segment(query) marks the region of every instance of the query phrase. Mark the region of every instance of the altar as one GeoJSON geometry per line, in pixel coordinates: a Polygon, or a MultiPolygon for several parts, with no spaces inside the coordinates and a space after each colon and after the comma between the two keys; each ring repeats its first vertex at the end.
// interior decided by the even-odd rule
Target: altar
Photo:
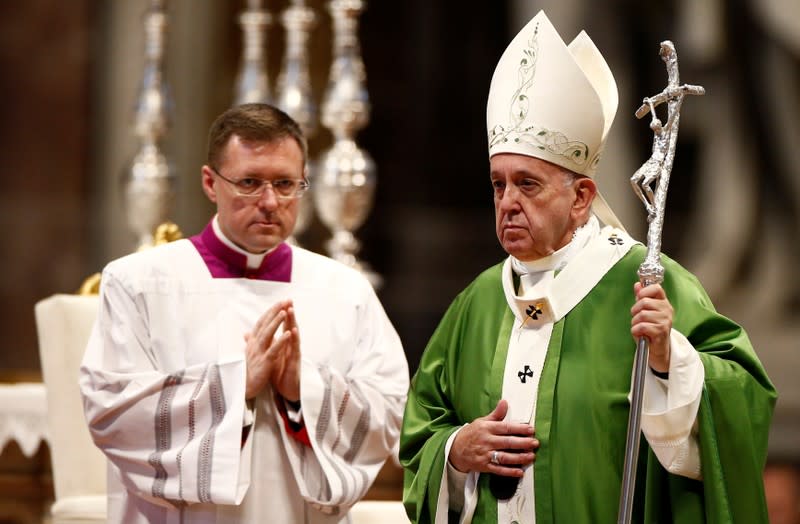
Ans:
{"type": "Polygon", "coordinates": [[[0,452],[11,441],[15,441],[24,455],[29,458],[35,455],[43,441],[47,441],[48,435],[46,416],[46,391],[43,383],[26,383],[18,383],[0,384],[0,452]]]}
{"type": "Polygon", "coordinates": [[[49,521],[49,508],[54,498],[49,447],[49,437],[46,417],[47,411],[45,385],[40,382],[0,382],[0,523],[36,524],[49,521]]]}

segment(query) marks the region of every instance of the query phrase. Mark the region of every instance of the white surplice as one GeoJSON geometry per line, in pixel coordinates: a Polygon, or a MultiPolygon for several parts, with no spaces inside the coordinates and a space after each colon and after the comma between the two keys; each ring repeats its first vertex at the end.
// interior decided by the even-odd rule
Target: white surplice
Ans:
{"type": "Polygon", "coordinates": [[[99,315],[82,364],[80,382],[86,416],[93,439],[109,459],[109,522],[308,522],[312,523],[347,522],[347,509],[363,497],[397,442],[408,385],[408,368],[400,340],[368,282],[357,272],[322,256],[292,246],[291,282],[212,277],[202,257],[189,240],[181,240],[113,261],[103,272],[99,315]],[[257,396],[252,414],[245,404],[244,336],[271,305],[284,298],[293,300],[301,341],[301,406],[311,448],[288,435],[270,390],[257,396]],[[242,444],[243,425],[254,418],[254,424],[242,444]]]}

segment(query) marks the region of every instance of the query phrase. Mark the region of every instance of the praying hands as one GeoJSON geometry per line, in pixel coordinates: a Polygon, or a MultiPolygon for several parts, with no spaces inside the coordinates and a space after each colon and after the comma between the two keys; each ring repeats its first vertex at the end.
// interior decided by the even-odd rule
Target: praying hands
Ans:
{"type": "Polygon", "coordinates": [[[287,300],[275,304],[261,316],[250,333],[245,334],[245,353],[247,372],[246,398],[251,399],[258,395],[268,384],[272,384],[278,393],[287,400],[294,402],[300,400],[300,347],[299,334],[292,302],[287,300]],[[276,336],[279,327],[282,327],[282,332],[276,336]]]}

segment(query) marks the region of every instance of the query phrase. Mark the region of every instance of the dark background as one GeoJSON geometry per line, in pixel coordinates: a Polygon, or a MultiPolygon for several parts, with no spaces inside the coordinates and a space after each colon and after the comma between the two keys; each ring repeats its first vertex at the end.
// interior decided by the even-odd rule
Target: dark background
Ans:
{"type": "MultiPolygon", "coordinates": [[[[112,88],[124,73],[132,94],[140,79],[142,48],[124,37],[140,30],[146,1],[76,0],[0,1],[0,210],[0,331],[5,335],[0,351],[0,367],[6,376],[38,377],[39,367],[33,305],[53,293],[74,293],[83,279],[113,258],[134,250],[134,238],[122,221],[119,182],[124,166],[113,161],[134,153],[137,141],[127,130],[136,98],[112,88]]],[[[357,236],[364,242],[361,256],[385,279],[379,294],[403,341],[412,370],[448,303],[482,270],[504,258],[495,238],[486,144],[485,102],[493,69],[504,48],[525,21],[513,21],[512,2],[371,1],[361,19],[360,35],[372,108],[370,124],[358,135],[358,143],[375,158],[378,179],[373,209],[357,236]]],[[[798,267],[798,165],[786,163],[782,138],[795,131],[775,127],[772,117],[784,107],[797,107],[798,91],[790,101],[775,98],[764,83],[765,51],[778,53],[796,74],[799,54],[771,34],[748,0],[731,0],[720,7],[723,52],[713,60],[681,60],[682,79],[699,85],[722,77],[725,92],[709,90],[708,97],[730,96],[733,122],[745,130],[739,146],[753,158],[752,183],[743,198],[753,216],[740,231],[741,245],[736,257],[711,261],[722,269],[731,269],[730,285],[712,291],[714,302],[753,332],[761,355],[783,395],[784,417],[796,431],[798,398],[793,366],[797,361],[798,278],[793,270],[776,285],[776,314],[759,309],[770,321],[754,319],[749,294],[736,291],[738,285],[758,286],[763,277],[763,247],[768,232],[781,236],[780,253],[791,267],[798,267]]],[[[202,229],[213,210],[200,191],[199,174],[207,129],[214,117],[230,105],[241,48],[241,34],[236,19],[245,2],[173,0],[167,5],[171,23],[165,78],[174,89],[174,123],[163,149],[176,158],[181,180],[174,218],[187,236],[202,229]]],[[[581,23],[607,58],[621,87],[616,127],[629,127],[625,151],[635,168],[649,156],[652,138],[646,122],[629,123],[643,96],[661,91],[667,76],[657,54],[659,41],[678,32],[677,17],[683,2],[604,2],[602,12],[587,3],[581,23]]],[[[708,102],[686,102],[664,231],[664,251],[684,262],[700,215],[717,193],[702,193],[699,160],[715,126],[690,123],[708,102]]],[[[318,102],[325,87],[330,59],[330,21],[323,1],[311,1],[321,20],[312,40],[313,81],[318,102]]],[[[274,85],[283,52],[282,29],[276,22],[269,31],[269,70],[274,85]]],[[[327,232],[317,220],[300,240],[309,248],[321,252],[327,232]]],[[[311,141],[312,157],[330,144],[330,133],[323,129],[311,141]]],[[[641,238],[643,212],[627,213],[629,228],[641,238]]],[[[279,13],[288,1],[266,1],[270,12],[279,13]]],[[[631,171],[602,174],[608,184],[613,176],[627,180],[631,171]]],[[[729,212],[732,220],[745,211],[732,203],[729,212]]]]}

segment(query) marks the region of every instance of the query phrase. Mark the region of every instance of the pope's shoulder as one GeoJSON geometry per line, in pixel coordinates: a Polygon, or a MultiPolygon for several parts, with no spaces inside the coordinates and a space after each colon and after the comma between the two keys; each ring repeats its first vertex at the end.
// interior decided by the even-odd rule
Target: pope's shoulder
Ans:
{"type": "MultiPolygon", "coordinates": [[[[647,247],[641,243],[637,243],[631,247],[628,253],[619,260],[610,270],[610,272],[618,272],[636,274],[640,266],[645,259],[647,254],[647,247]]],[[[665,278],[697,280],[696,276],[674,259],[662,252],[659,258],[665,273],[665,278]]]]}
{"type": "Polygon", "coordinates": [[[480,290],[487,286],[495,286],[502,281],[502,270],[505,260],[503,260],[482,271],[469,285],[466,289],[475,288],[480,290]]]}
{"type": "Polygon", "coordinates": [[[501,261],[496,264],[484,270],[479,274],[460,292],[456,298],[456,302],[470,301],[474,297],[479,295],[484,297],[488,294],[502,294],[502,269],[505,261],[501,261]]]}

